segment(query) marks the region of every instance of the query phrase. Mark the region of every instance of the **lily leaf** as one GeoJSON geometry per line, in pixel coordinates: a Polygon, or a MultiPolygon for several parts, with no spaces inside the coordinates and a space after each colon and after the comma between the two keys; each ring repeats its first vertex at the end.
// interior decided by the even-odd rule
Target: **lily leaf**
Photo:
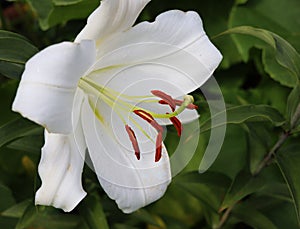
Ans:
{"type": "Polygon", "coordinates": [[[198,172],[192,172],[176,177],[173,182],[181,187],[192,195],[200,201],[211,210],[213,210],[216,214],[218,211],[218,207],[220,206],[222,198],[229,186],[231,181],[228,177],[220,173],[206,171],[208,172],[201,174],[197,171],[198,172]]]}
{"type": "Polygon", "coordinates": [[[240,34],[249,35],[257,38],[263,41],[269,45],[272,49],[262,47],[258,45],[259,47],[264,49],[263,60],[265,65],[265,69],[270,75],[273,79],[277,81],[286,86],[292,87],[296,86],[299,80],[300,76],[300,56],[293,46],[288,43],[285,39],[274,33],[267,30],[256,28],[249,26],[240,26],[229,29],[219,35],[232,34],[240,34]],[[276,60],[279,65],[287,70],[287,73],[282,73],[282,69],[275,65],[270,62],[274,55],[276,60]],[[279,71],[282,74],[278,74],[279,71]]]}
{"type": "Polygon", "coordinates": [[[12,142],[7,145],[8,148],[17,150],[25,152],[30,153],[37,155],[39,155],[40,152],[44,142],[44,138],[42,134],[38,135],[31,135],[22,137],[12,142]]]}
{"type": "Polygon", "coordinates": [[[84,0],[53,0],[51,1],[55,4],[53,5],[60,6],[66,6],[76,4],[83,1],[84,0]]]}
{"type": "Polygon", "coordinates": [[[89,229],[99,229],[97,228],[105,229],[109,229],[108,224],[106,220],[106,217],[102,208],[102,206],[98,195],[94,194],[92,194],[85,198],[79,209],[89,229]]]}
{"type": "Polygon", "coordinates": [[[29,205],[25,211],[23,215],[18,222],[16,229],[35,228],[39,228],[50,229],[54,228],[59,229],[72,229],[76,227],[80,222],[80,218],[70,214],[59,214],[59,211],[51,207],[38,207],[31,205],[29,205]]]}
{"type": "Polygon", "coordinates": [[[300,113],[299,112],[300,108],[300,84],[298,84],[291,92],[288,98],[287,107],[287,114],[289,118],[290,122],[291,128],[295,128],[299,125],[300,117],[298,113],[297,115],[296,112],[300,113]]]}
{"type": "Polygon", "coordinates": [[[212,172],[208,171],[205,173],[201,174],[200,175],[198,171],[193,171],[195,172],[191,172],[180,175],[176,177],[173,181],[174,184],[179,183],[177,184],[184,183],[199,183],[207,185],[217,186],[220,187],[225,188],[229,187],[230,183],[231,183],[231,179],[225,175],[217,172],[212,172]]]}
{"type": "Polygon", "coordinates": [[[242,199],[250,194],[251,194],[260,190],[264,185],[265,183],[263,178],[259,177],[260,176],[254,177],[250,174],[246,173],[242,171],[237,176],[231,185],[231,186],[227,193],[221,206],[222,210],[234,205],[235,204],[242,199]]]}
{"type": "Polygon", "coordinates": [[[276,157],[278,165],[282,173],[282,174],[286,181],[293,199],[298,219],[299,225],[300,223],[300,181],[299,183],[300,177],[300,165],[299,167],[300,161],[299,150],[300,144],[293,144],[281,149],[280,152],[276,157]]]}
{"type": "Polygon", "coordinates": [[[5,209],[10,207],[15,204],[15,200],[10,189],[9,188],[2,184],[0,184],[0,192],[1,200],[0,211],[6,210],[5,209]]]}
{"type": "Polygon", "coordinates": [[[27,60],[39,50],[33,45],[24,37],[18,34],[2,30],[0,30],[0,73],[10,78],[19,79],[24,69],[24,66],[27,60]]]}
{"type": "Polygon", "coordinates": [[[44,31],[54,26],[68,21],[74,19],[82,19],[87,17],[99,4],[99,0],[84,0],[86,1],[78,0],[71,0],[67,1],[59,0],[51,1],[53,0],[42,0],[44,1],[36,0],[27,0],[32,9],[37,13],[39,21],[40,26],[44,31]]]}
{"type": "Polygon", "coordinates": [[[243,123],[247,121],[257,122],[268,121],[272,122],[276,126],[280,126],[284,124],[285,120],[283,116],[274,108],[266,105],[243,105],[231,107],[217,114],[204,122],[200,127],[202,133],[214,128],[229,124],[239,124],[243,123]],[[224,112],[226,112],[227,116],[227,120],[223,122],[224,112]],[[214,119],[215,126],[211,126],[210,123],[211,119],[214,119]],[[218,121],[219,118],[222,121],[218,121]]]}
{"type": "Polygon", "coordinates": [[[243,221],[243,222],[256,229],[266,228],[271,229],[278,229],[271,220],[262,213],[246,203],[240,203],[235,206],[232,211],[232,214],[239,219],[243,221]]]}
{"type": "Polygon", "coordinates": [[[21,137],[23,137],[32,134],[37,134],[37,133],[41,134],[43,130],[41,129],[43,128],[27,120],[22,118],[17,119],[9,122],[0,127],[0,148],[10,142],[21,137]]]}
{"type": "Polygon", "coordinates": [[[254,174],[259,165],[269,150],[270,150],[274,143],[274,139],[272,135],[269,133],[273,130],[267,126],[269,125],[256,124],[254,123],[247,123],[248,132],[247,139],[247,150],[249,159],[250,169],[251,173],[254,174]]]}
{"type": "Polygon", "coordinates": [[[22,202],[12,206],[1,213],[2,216],[17,218],[21,218],[27,208],[32,202],[33,201],[29,199],[22,202]]]}

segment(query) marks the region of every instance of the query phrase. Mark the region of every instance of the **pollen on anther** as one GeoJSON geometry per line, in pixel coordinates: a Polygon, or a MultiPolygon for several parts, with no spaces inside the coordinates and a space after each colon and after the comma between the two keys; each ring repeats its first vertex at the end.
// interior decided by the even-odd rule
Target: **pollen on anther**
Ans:
{"type": "Polygon", "coordinates": [[[152,90],[151,93],[156,96],[160,98],[168,104],[171,108],[173,112],[174,112],[176,108],[176,104],[174,99],[169,95],[159,90],[152,90]]]}
{"type": "Polygon", "coordinates": [[[139,160],[140,160],[140,151],[136,137],[134,131],[127,125],[125,125],[125,128],[131,142],[134,149],[136,158],[139,160]]]}
{"type": "Polygon", "coordinates": [[[175,117],[171,117],[170,119],[177,131],[179,137],[181,136],[182,130],[183,128],[181,123],[179,119],[175,117]]]}
{"type": "MultiPolygon", "coordinates": [[[[197,110],[198,108],[198,106],[194,104],[190,104],[185,108],[193,110],[197,110]]],[[[183,102],[182,100],[178,100],[174,99],[174,101],[176,105],[177,106],[181,106],[183,102]]],[[[164,100],[160,100],[159,103],[165,105],[169,105],[169,104],[168,102],[164,100]]]]}
{"type": "Polygon", "coordinates": [[[158,132],[163,132],[163,127],[159,124],[155,120],[152,116],[152,115],[143,110],[134,110],[133,112],[137,115],[142,118],[155,128],[158,132]]]}
{"type": "Polygon", "coordinates": [[[159,132],[156,139],[156,149],[155,158],[155,162],[157,162],[161,159],[162,155],[162,149],[163,133],[161,132],[159,132]]]}

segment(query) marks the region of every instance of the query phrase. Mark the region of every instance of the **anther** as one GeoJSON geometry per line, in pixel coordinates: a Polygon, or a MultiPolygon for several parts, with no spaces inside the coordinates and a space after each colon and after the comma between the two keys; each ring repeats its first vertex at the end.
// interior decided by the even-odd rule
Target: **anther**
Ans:
{"type": "Polygon", "coordinates": [[[136,137],[134,131],[127,125],[125,125],[125,128],[131,142],[134,149],[135,153],[137,159],[140,160],[140,151],[136,137]]]}
{"type": "MultiPolygon", "coordinates": [[[[198,106],[194,104],[190,104],[185,108],[193,110],[195,109],[196,111],[198,108],[198,106]]],[[[182,100],[178,100],[174,99],[174,101],[176,105],[177,106],[181,106],[183,102],[182,100]]],[[[159,103],[165,105],[170,105],[167,101],[163,100],[160,100],[159,103]]]]}
{"type": "Polygon", "coordinates": [[[179,137],[181,136],[182,130],[182,128],[183,130],[182,125],[179,119],[175,117],[171,117],[170,119],[177,131],[179,137]]]}
{"type": "Polygon", "coordinates": [[[163,132],[163,130],[162,126],[158,124],[152,116],[152,115],[147,112],[143,110],[134,110],[133,112],[137,115],[142,118],[155,128],[158,132],[163,132]]]}
{"type": "Polygon", "coordinates": [[[171,108],[173,112],[174,112],[176,108],[176,104],[173,98],[169,95],[161,91],[157,90],[152,90],[151,93],[156,96],[160,98],[166,102],[171,108]]]}
{"type": "Polygon", "coordinates": [[[162,155],[162,144],[163,138],[162,140],[163,134],[162,132],[158,132],[158,134],[156,140],[156,151],[155,158],[155,162],[157,162],[161,159],[162,155]]]}

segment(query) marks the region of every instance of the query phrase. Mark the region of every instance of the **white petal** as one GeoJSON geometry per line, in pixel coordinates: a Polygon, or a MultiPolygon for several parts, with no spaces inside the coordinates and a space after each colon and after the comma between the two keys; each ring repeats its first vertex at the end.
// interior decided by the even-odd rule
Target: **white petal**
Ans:
{"type": "Polygon", "coordinates": [[[86,194],[82,187],[81,180],[81,176],[83,168],[86,148],[86,144],[84,139],[81,122],[78,122],[81,107],[84,96],[80,90],[78,90],[75,95],[74,108],[75,113],[73,115],[72,123],[76,128],[75,132],[69,135],[55,134],[48,133],[45,129],[45,144],[42,150],[42,155],[38,170],[42,181],[42,185],[36,194],[35,202],[39,205],[51,205],[55,207],[60,208],[67,212],[72,210],[84,197],[86,194]]]}
{"type": "Polygon", "coordinates": [[[34,56],[26,63],[25,70],[22,77],[12,109],[20,113],[25,117],[45,127],[50,133],[60,133],[67,134],[72,131],[71,119],[71,115],[74,97],[78,81],[92,64],[95,59],[95,46],[93,41],[83,41],[78,44],[66,42],[50,46],[34,56]]]}
{"type": "Polygon", "coordinates": [[[131,27],[142,10],[145,6],[150,0],[102,0],[100,6],[88,17],[87,24],[80,33],[75,40],[76,43],[84,39],[91,39],[95,40],[104,39],[113,33],[122,32],[126,30],[131,27]]]}
{"type": "Polygon", "coordinates": [[[42,150],[42,155],[38,170],[42,181],[42,185],[36,193],[35,202],[38,205],[44,205],[53,206],[57,208],[60,208],[67,212],[72,211],[85,196],[86,192],[82,189],[81,178],[84,162],[84,142],[79,142],[80,137],[76,136],[76,143],[73,135],[50,134],[45,130],[45,144],[42,150]]]}
{"type": "MultiPolygon", "coordinates": [[[[98,50],[97,57],[97,63],[91,68],[95,71],[88,75],[103,85],[109,84],[112,85],[113,78],[120,78],[114,82],[121,82],[123,89],[139,81],[151,79],[169,82],[169,84],[178,85],[185,94],[189,93],[202,85],[212,74],[219,64],[222,58],[221,54],[209,40],[204,31],[201,19],[197,13],[193,12],[189,12],[185,13],[181,11],[176,10],[169,11],[158,16],[155,22],[151,23],[145,22],[141,23],[119,35],[111,38],[110,40],[104,42],[98,50]],[[104,69],[109,69],[115,72],[108,77],[102,74],[104,69]]],[[[135,89],[135,94],[143,95],[148,88],[139,87],[135,89]]],[[[159,84],[151,83],[152,89],[158,89],[159,84]]],[[[115,83],[117,88],[120,84],[120,83],[115,83]]],[[[172,95],[176,97],[181,95],[172,95]]]]}
{"type": "Polygon", "coordinates": [[[141,149],[142,153],[140,161],[135,157],[128,135],[126,137],[125,128],[122,122],[116,123],[114,117],[110,117],[107,108],[103,114],[102,124],[96,117],[87,102],[83,104],[82,115],[83,127],[87,145],[92,162],[100,183],[109,197],[115,200],[121,210],[126,213],[132,212],[160,198],[164,193],[171,179],[169,160],[168,155],[164,147],[162,157],[160,161],[155,164],[154,160],[155,143],[149,142],[143,142],[141,149]],[[150,151],[143,153],[146,148],[152,148],[150,153],[150,151]]]}

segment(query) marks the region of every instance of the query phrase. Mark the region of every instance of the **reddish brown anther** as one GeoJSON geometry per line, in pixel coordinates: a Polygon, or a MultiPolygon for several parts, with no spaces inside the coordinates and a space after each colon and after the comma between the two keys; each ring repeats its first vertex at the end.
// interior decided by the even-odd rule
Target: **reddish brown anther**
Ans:
{"type": "Polygon", "coordinates": [[[136,137],[134,131],[127,125],[125,125],[125,128],[131,142],[135,152],[135,154],[138,160],[140,160],[140,151],[136,137]]]}
{"type": "Polygon", "coordinates": [[[174,112],[176,108],[176,104],[174,99],[169,95],[161,91],[157,90],[152,90],[151,93],[156,96],[160,98],[170,106],[173,112],[174,112]]]}
{"type": "Polygon", "coordinates": [[[183,128],[181,123],[179,119],[175,117],[171,117],[170,119],[177,131],[179,137],[181,136],[182,130],[183,128]]]}
{"type": "Polygon", "coordinates": [[[152,115],[147,112],[143,110],[134,110],[133,112],[137,115],[142,118],[155,128],[158,132],[163,132],[163,130],[162,126],[158,124],[155,120],[152,115]]]}
{"type": "Polygon", "coordinates": [[[158,134],[156,140],[156,149],[155,158],[155,162],[157,162],[161,159],[162,155],[162,146],[163,138],[163,134],[162,132],[158,132],[158,134]]]}
{"type": "MultiPolygon", "coordinates": [[[[194,104],[190,104],[185,108],[189,109],[193,110],[193,109],[197,110],[198,108],[198,106],[194,104]]],[[[177,106],[181,106],[183,102],[182,100],[178,100],[174,99],[174,101],[177,106]]],[[[160,100],[159,103],[165,105],[169,105],[169,104],[168,102],[164,100],[160,100]]]]}

